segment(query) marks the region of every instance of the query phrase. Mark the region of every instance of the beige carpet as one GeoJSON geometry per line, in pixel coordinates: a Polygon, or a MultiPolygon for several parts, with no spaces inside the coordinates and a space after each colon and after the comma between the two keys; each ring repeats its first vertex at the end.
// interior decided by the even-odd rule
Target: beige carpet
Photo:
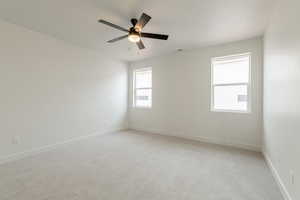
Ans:
{"type": "Polygon", "coordinates": [[[56,150],[2,165],[0,165],[0,200],[6,200],[142,200],[282,200],[280,193],[261,154],[237,149],[195,142],[174,138],[128,131],[115,133],[91,138],[67,145],[56,150]]]}

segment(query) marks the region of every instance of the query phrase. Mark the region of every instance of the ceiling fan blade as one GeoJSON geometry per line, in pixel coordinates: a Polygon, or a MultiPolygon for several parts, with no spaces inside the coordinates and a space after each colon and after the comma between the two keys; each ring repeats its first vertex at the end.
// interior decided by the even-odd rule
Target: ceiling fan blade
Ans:
{"type": "Polygon", "coordinates": [[[139,49],[142,50],[140,49],[145,49],[145,47],[141,39],[140,41],[136,43],[139,49]]]}
{"type": "Polygon", "coordinates": [[[108,41],[106,42],[111,43],[127,38],[129,36],[127,35],[123,35],[125,36],[121,36],[108,41]]]}
{"type": "Polygon", "coordinates": [[[159,34],[147,33],[143,33],[142,31],[141,36],[142,37],[150,38],[154,39],[167,40],[168,39],[168,35],[159,34]]]}
{"type": "Polygon", "coordinates": [[[128,29],[126,29],[117,25],[111,23],[107,21],[100,19],[98,22],[102,23],[109,26],[117,29],[125,32],[128,32],[128,29]]]}
{"type": "Polygon", "coordinates": [[[137,28],[141,30],[150,20],[151,18],[150,16],[144,13],[143,13],[135,26],[137,28]]]}

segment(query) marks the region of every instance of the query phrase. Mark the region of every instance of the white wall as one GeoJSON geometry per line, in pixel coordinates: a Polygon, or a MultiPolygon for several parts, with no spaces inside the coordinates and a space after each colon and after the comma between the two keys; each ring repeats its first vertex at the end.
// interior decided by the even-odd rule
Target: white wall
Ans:
{"type": "Polygon", "coordinates": [[[265,152],[272,162],[279,175],[282,182],[291,196],[293,200],[299,200],[300,198],[300,107],[300,27],[299,23],[300,15],[300,0],[280,0],[274,13],[274,15],[271,19],[269,27],[265,35],[265,56],[264,79],[264,138],[265,144],[264,146],[265,152]],[[290,172],[294,172],[294,177],[295,181],[292,185],[290,172]]]}
{"type": "Polygon", "coordinates": [[[131,129],[142,130],[155,133],[178,136],[186,138],[201,140],[218,143],[229,144],[257,150],[261,149],[262,128],[262,38],[255,38],[249,40],[223,45],[199,49],[172,53],[174,54],[154,58],[132,63],[129,72],[130,77],[129,94],[129,125],[131,129]],[[213,57],[244,53],[247,52],[252,52],[252,114],[226,113],[218,113],[210,111],[210,95],[211,91],[210,80],[211,58],[213,57]],[[132,108],[132,70],[141,67],[153,67],[153,105],[152,109],[148,109],[132,108]]]}
{"type": "Polygon", "coordinates": [[[13,154],[31,150],[81,136],[124,128],[127,124],[127,67],[124,63],[103,59],[100,52],[95,52],[85,49],[75,47],[55,39],[0,20],[0,124],[0,161],[7,158],[13,154]],[[15,144],[15,140],[19,140],[19,144],[15,144]]]}

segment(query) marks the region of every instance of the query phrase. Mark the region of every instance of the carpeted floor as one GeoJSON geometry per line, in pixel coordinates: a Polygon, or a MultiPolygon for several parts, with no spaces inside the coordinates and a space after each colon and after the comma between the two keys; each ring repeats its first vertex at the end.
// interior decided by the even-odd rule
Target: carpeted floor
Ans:
{"type": "Polygon", "coordinates": [[[0,200],[6,200],[282,200],[279,190],[261,154],[232,148],[196,142],[175,138],[129,131],[104,135],[91,138],[67,145],[55,150],[17,161],[0,165],[0,200]]]}

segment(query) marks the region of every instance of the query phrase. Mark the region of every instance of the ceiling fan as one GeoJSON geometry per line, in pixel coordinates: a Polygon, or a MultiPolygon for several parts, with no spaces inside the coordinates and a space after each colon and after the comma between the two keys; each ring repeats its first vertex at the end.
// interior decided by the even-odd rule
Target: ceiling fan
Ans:
{"type": "Polygon", "coordinates": [[[133,25],[131,28],[127,29],[114,24],[109,22],[102,19],[101,19],[97,22],[99,22],[127,33],[128,34],[113,39],[108,41],[108,43],[112,43],[123,39],[128,38],[129,41],[132,42],[136,43],[139,49],[144,49],[145,47],[141,39],[142,37],[147,38],[155,39],[166,40],[168,39],[168,35],[166,35],[150,33],[141,32],[144,26],[150,21],[151,17],[147,14],[143,13],[138,21],[136,18],[131,19],[131,24],[133,25]]]}

